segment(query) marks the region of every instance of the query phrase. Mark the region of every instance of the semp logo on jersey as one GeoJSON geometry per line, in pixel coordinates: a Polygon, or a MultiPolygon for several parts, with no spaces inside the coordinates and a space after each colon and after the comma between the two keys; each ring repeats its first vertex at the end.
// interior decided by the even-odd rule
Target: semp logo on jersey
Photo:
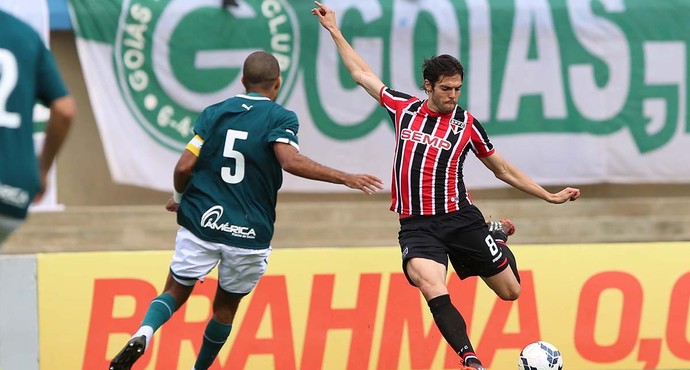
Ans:
{"type": "Polygon", "coordinates": [[[256,235],[255,229],[243,226],[233,225],[228,222],[225,222],[221,224],[219,222],[224,212],[223,206],[217,205],[208,209],[201,217],[200,223],[203,228],[209,228],[213,230],[219,230],[231,234],[232,236],[249,239],[255,239],[256,235]]]}
{"type": "Polygon", "coordinates": [[[283,86],[276,102],[281,103],[287,99],[294,84],[298,63],[299,28],[296,15],[286,0],[246,0],[239,2],[237,6],[223,7],[220,0],[163,0],[159,1],[137,0],[123,0],[113,53],[118,83],[125,102],[135,118],[148,134],[165,147],[179,152],[192,137],[194,121],[203,108],[245,91],[240,81],[242,65],[248,54],[258,50],[270,52],[278,59],[282,74],[283,86]],[[257,25],[266,31],[257,33],[257,25]]]}

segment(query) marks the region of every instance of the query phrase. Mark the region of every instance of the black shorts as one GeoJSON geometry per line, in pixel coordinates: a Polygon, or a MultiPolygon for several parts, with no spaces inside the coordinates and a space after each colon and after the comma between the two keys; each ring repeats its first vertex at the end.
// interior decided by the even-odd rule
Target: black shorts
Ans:
{"type": "MultiPolygon", "coordinates": [[[[455,212],[441,215],[421,216],[413,216],[400,219],[399,243],[401,248],[403,270],[407,277],[406,264],[411,258],[423,258],[432,260],[442,264],[447,268],[449,259],[459,278],[464,279],[471,276],[491,277],[499,273],[509,266],[502,244],[495,241],[490,234],[483,216],[477,207],[472,204],[455,212]]],[[[414,285],[410,280],[408,275],[408,281],[414,285]]]]}

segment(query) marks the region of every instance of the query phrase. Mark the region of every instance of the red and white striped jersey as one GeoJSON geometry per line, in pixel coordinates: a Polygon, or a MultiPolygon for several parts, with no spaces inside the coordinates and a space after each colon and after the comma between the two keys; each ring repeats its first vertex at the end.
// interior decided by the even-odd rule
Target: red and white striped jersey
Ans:
{"type": "Polygon", "coordinates": [[[469,150],[473,151],[478,158],[494,154],[494,149],[482,125],[469,112],[458,106],[451,113],[440,115],[428,109],[427,101],[385,87],[379,92],[381,105],[386,108],[395,125],[396,143],[393,167],[391,192],[392,198],[391,210],[402,215],[432,215],[454,212],[471,203],[463,179],[463,164],[469,150]]]}

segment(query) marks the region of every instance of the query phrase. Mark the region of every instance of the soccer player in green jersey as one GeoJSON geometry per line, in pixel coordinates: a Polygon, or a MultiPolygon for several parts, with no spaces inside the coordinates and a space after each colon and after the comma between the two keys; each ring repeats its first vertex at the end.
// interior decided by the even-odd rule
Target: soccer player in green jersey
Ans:
{"type": "Polygon", "coordinates": [[[70,128],[75,110],[74,101],[68,94],[52,55],[46,47],[37,32],[27,24],[6,12],[0,10],[0,245],[26,218],[28,208],[31,202],[40,200],[45,190],[48,172],[70,128]],[[45,142],[38,160],[35,153],[33,141],[33,108],[38,100],[51,109],[50,118],[45,131],[46,135],[45,142]]]}
{"type": "Polygon", "coordinates": [[[164,292],[153,300],[139,329],[111,363],[110,370],[128,370],[145,351],[153,335],[189,297],[196,282],[204,277],[217,265],[219,282],[213,304],[213,314],[203,334],[203,341],[193,370],[205,370],[209,368],[229,335],[239,303],[256,285],[265,272],[273,235],[277,193],[282,183],[282,170],[304,178],[340,184],[371,194],[383,188],[381,180],[371,175],[346,173],[322,165],[298,153],[298,120],[296,114],[275,103],[281,84],[280,69],[276,58],[268,53],[260,51],[251,54],[244,62],[242,82],[247,92],[206,108],[197,119],[194,136],[179,159],[174,171],[175,193],[166,206],[169,211],[176,211],[180,228],[177,234],[176,246],[164,292]]]}

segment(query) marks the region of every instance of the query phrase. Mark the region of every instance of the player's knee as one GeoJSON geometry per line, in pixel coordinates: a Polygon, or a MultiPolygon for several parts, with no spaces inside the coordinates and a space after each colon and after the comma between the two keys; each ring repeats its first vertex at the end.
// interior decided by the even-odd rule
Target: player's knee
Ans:
{"type": "Polygon", "coordinates": [[[428,299],[432,297],[443,295],[448,293],[447,287],[443,283],[433,282],[424,280],[414,284],[418,287],[418,288],[424,297],[428,299]]]}
{"type": "Polygon", "coordinates": [[[511,285],[506,287],[498,292],[498,296],[503,300],[508,301],[514,301],[518,299],[521,293],[521,288],[519,284],[513,284],[511,285]]]}

